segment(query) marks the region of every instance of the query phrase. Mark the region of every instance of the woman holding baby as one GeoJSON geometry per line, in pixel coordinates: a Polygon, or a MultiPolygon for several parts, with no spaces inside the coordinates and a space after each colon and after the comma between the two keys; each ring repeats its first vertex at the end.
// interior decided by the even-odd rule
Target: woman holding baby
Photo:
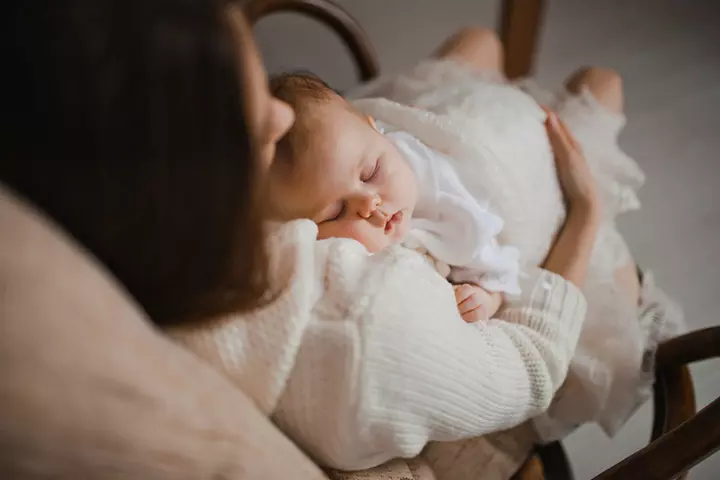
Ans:
{"type": "MultiPolygon", "coordinates": [[[[248,26],[238,8],[219,1],[54,1],[32,9],[17,5],[14,49],[11,56],[13,92],[2,112],[12,129],[3,147],[0,181],[47,213],[97,257],[115,275],[155,321],[175,339],[231,378],[284,432],[321,465],[350,470],[369,468],[396,457],[415,457],[431,442],[460,440],[514,427],[546,410],[564,380],[583,325],[586,305],[581,293],[602,215],[602,204],[578,143],[556,115],[550,114],[547,128],[569,212],[544,263],[520,279],[522,294],[509,300],[494,319],[470,324],[463,322],[452,286],[416,252],[396,245],[371,255],[361,243],[335,237],[317,242],[318,226],[308,219],[276,224],[267,194],[295,167],[275,155],[276,146],[295,121],[292,109],[269,93],[266,76],[248,26]]],[[[439,54],[478,68],[499,68],[501,54],[494,37],[473,29],[464,31],[442,47],[439,54]]],[[[623,108],[618,79],[606,71],[591,69],[569,81],[569,90],[587,88],[611,111],[623,108]]],[[[629,296],[637,301],[639,288],[633,264],[618,272],[629,296]]]]}

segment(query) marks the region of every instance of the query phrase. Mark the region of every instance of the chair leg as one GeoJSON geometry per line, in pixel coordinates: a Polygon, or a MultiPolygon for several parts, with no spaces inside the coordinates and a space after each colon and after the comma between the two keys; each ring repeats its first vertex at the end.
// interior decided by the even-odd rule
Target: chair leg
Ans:
{"type": "Polygon", "coordinates": [[[500,32],[505,49],[505,75],[511,79],[527,76],[532,72],[534,56],[536,52],[544,4],[544,0],[503,0],[502,6],[500,32]]]}
{"type": "Polygon", "coordinates": [[[517,472],[512,476],[511,480],[542,480],[545,478],[544,474],[542,461],[540,459],[535,453],[532,453],[528,459],[523,464],[517,472]]]}
{"type": "Polygon", "coordinates": [[[550,480],[575,480],[570,463],[565,450],[560,442],[553,442],[545,445],[541,445],[536,448],[536,452],[542,461],[545,479],[550,480]]]}

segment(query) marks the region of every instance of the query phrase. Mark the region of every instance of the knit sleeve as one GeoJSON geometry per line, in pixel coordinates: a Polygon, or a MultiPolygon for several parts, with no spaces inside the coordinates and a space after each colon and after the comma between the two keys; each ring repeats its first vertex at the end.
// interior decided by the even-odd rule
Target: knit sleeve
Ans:
{"type": "Polygon", "coordinates": [[[585,312],[585,302],[581,292],[560,277],[540,269],[523,278],[522,297],[512,300],[495,320],[467,325],[459,316],[451,286],[414,252],[384,256],[367,256],[362,267],[356,258],[351,279],[328,268],[326,301],[316,307],[312,324],[306,332],[293,372],[274,416],[280,427],[323,465],[350,470],[367,468],[396,457],[416,456],[429,441],[452,441],[512,427],[545,410],[563,381],[578,338],[585,312]]]}

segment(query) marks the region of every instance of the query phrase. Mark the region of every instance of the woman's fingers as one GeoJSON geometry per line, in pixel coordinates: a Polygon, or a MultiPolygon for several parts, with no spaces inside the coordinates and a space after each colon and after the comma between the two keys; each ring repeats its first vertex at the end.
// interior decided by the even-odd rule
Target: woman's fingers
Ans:
{"type": "Polygon", "coordinates": [[[559,136],[560,140],[571,148],[580,151],[581,149],[577,141],[572,133],[568,128],[565,122],[554,112],[546,106],[541,106],[548,116],[549,132],[550,130],[551,142],[554,135],[559,136]]]}
{"type": "Polygon", "coordinates": [[[547,124],[548,136],[554,154],[558,160],[563,160],[572,154],[573,146],[568,140],[566,134],[558,122],[558,120],[554,113],[551,112],[548,116],[547,124]]]}
{"type": "Polygon", "coordinates": [[[581,148],[572,132],[568,128],[566,123],[559,117],[555,114],[554,116],[556,120],[564,134],[565,138],[573,148],[579,152],[581,151],[581,148]]]}
{"type": "Polygon", "coordinates": [[[554,112],[546,110],[548,114],[547,125],[548,136],[555,158],[560,183],[566,199],[570,205],[585,208],[591,208],[596,211],[600,209],[600,200],[597,194],[593,177],[588,166],[581,148],[574,137],[565,124],[554,112]]]}

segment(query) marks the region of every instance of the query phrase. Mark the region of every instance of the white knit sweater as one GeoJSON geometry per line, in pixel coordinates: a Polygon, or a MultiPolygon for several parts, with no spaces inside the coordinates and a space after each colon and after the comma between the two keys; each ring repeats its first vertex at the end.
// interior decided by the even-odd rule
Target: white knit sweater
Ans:
{"type": "Polygon", "coordinates": [[[170,332],[172,336],[232,378],[283,431],[322,465],[348,470],[363,469],[397,457],[414,457],[428,442],[456,440],[512,427],[546,409],[565,377],[585,315],[585,300],[576,288],[558,276],[536,269],[522,280],[522,297],[512,301],[494,320],[467,325],[459,316],[452,288],[418,253],[398,246],[371,256],[358,242],[341,239],[316,241],[317,227],[309,221],[296,221],[279,228],[271,238],[273,284],[284,286],[267,306],[250,314],[235,315],[170,332]]]}

